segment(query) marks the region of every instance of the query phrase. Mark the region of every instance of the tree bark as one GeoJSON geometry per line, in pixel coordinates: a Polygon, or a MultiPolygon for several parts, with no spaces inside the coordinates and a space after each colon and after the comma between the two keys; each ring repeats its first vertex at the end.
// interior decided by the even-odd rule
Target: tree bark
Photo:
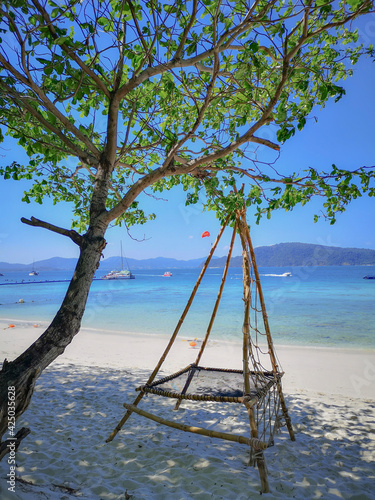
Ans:
{"type": "Polygon", "coordinates": [[[9,362],[5,360],[0,375],[0,440],[7,431],[8,427],[8,387],[14,387],[16,396],[15,407],[16,421],[28,407],[32,396],[36,381],[44,369],[63,353],[74,337],[79,332],[90,288],[95,272],[99,265],[100,258],[106,243],[104,237],[106,227],[102,224],[97,224],[97,227],[91,226],[83,238],[79,256],[73,277],[61,306],[48,328],[26,351],[13,361],[9,362]]]}

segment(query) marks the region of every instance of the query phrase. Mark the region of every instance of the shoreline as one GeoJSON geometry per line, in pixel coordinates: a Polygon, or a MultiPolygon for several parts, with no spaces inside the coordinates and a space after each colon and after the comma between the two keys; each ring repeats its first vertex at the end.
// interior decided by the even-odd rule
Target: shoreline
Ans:
{"type": "MultiPolygon", "coordinates": [[[[375,349],[359,349],[316,346],[274,345],[281,370],[285,372],[283,379],[285,393],[312,394],[324,394],[326,398],[335,395],[356,398],[375,399],[375,349]]],[[[102,368],[153,370],[167,346],[170,336],[159,334],[137,334],[125,332],[105,332],[103,335],[99,329],[82,328],[62,355],[53,362],[52,366],[71,364],[83,367],[90,366],[102,368]]],[[[12,361],[43,333],[45,325],[16,321],[13,328],[9,328],[8,321],[0,320],[0,340],[2,357],[12,361]]],[[[200,365],[212,367],[242,369],[242,342],[233,340],[210,339],[200,365]]],[[[202,339],[188,339],[178,336],[162,367],[162,371],[172,373],[194,362],[202,339]],[[189,344],[189,340],[196,340],[197,345],[192,348],[189,344]]],[[[264,358],[264,367],[269,370],[267,354],[264,358]]]]}
{"type": "MultiPolygon", "coordinates": [[[[364,353],[375,353],[375,345],[367,347],[356,345],[347,347],[339,345],[329,345],[285,343],[281,344],[274,340],[273,342],[275,346],[276,350],[293,348],[315,350],[333,350],[353,352],[364,353]]],[[[142,336],[169,340],[171,336],[172,332],[163,334],[110,329],[103,328],[101,327],[97,328],[82,326],[80,332],[88,331],[94,334],[107,335],[130,336],[142,336]]],[[[15,318],[10,318],[0,317],[0,331],[8,328],[8,324],[14,324],[23,328],[34,328],[34,324],[41,328],[47,328],[51,321],[41,320],[36,320],[34,321],[15,318]]],[[[212,333],[210,339],[212,336],[212,341],[224,344],[237,344],[242,343],[242,340],[217,337],[212,333]]],[[[195,338],[203,340],[203,335],[195,338]]],[[[181,338],[185,339],[186,335],[181,335],[181,338]]]]}

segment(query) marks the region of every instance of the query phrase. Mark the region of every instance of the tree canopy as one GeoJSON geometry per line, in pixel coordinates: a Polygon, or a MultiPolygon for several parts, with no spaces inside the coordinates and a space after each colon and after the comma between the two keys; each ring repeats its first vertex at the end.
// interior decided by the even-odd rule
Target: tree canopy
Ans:
{"type": "MultiPolygon", "coordinates": [[[[297,203],[305,203],[315,194],[324,195],[327,215],[332,221],[351,199],[365,192],[373,196],[374,169],[359,168],[350,173],[333,166],[331,172],[323,173],[310,169],[299,174],[278,175],[273,163],[279,154],[280,145],[302,129],[315,106],[323,106],[330,99],[338,100],[345,94],[340,82],[352,73],[351,67],[362,54],[373,54],[373,47],[362,47],[351,24],[357,17],[372,12],[373,1],[289,0],[147,0],[0,0],[0,142],[9,133],[27,152],[28,162],[0,166],[0,174],[5,179],[31,179],[34,183],[23,199],[42,203],[45,196],[52,197],[54,202],[71,201],[74,207],[74,229],[58,227],[47,221],[22,219],[25,223],[46,228],[68,237],[81,248],[75,271],[59,310],[43,334],[15,360],[3,363],[0,373],[0,437],[7,431],[7,393],[9,385],[17,387],[15,413],[17,418],[27,409],[37,379],[46,367],[61,354],[79,331],[91,284],[106,244],[105,236],[109,223],[132,225],[154,217],[143,212],[137,196],[146,190],[154,194],[180,183],[187,192],[187,203],[195,203],[203,192],[208,208],[216,209],[219,219],[245,205],[254,207],[259,216],[278,208],[291,209],[297,203]],[[276,155],[267,163],[256,155],[260,144],[276,155]],[[267,126],[276,132],[275,141],[266,137],[267,126]],[[237,178],[244,187],[236,189],[237,178]]],[[[0,459],[9,449],[4,441],[0,446],[0,459]]]]}
{"type": "Polygon", "coordinates": [[[145,188],[157,193],[181,183],[188,193],[187,204],[196,202],[203,187],[209,207],[220,211],[236,202],[238,195],[228,195],[237,177],[243,177],[249,186],[243,194],[247,204],[258,206],[258,216],[280,207],[289,209],[299,202],[304,203],[315,194],[325,194],[328,217],[334,220],[336,212],[364,190],[373,195],[369,182],[372,173],[362,168],[355,173],[359,181],[353,182],[353,174],[335,168],[325,176],[312,169],[285,177],[279,176],[257,156],[257,145],[265,145],[278,156],[281,144],[303,128],[314,106],[323,106],[328,99],[340,100],[345,92],[340,82],[352,73],[351,65],[364,53],[373,50],[358,44],[358,33],[349,25],[357,16],[369,13],[374,5],[369,1],[243,1],[193,0],[189,1],[71,0],[57,2],[50,0],[2,0],[0,6],[0,122],[2,130],[16,139],[30,159],[27,165],[14,164],[1,167],[1,174],[6,178],[35,180],[33,186],[24,196],[24,201],[35,200],[41,204],[44,196],[51,196],[55,202],[70,201],[74,204],[74,226],[81,231],[88,227],[91,219],[100,213],[104,223],[125,221],[128,225],[155,217],[144,213],[136,198],[145,188]],[[265,139],[267,126],[276,132],[277,141],[265,139]],[[94,191],[102,182],[103,190],[96,199],[94,191]]]}

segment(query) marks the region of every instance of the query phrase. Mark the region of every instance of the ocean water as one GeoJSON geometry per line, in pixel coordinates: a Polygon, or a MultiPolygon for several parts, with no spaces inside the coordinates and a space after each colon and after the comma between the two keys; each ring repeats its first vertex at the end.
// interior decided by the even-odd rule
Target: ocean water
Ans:
{"type": "MultiPolygon", "coordinates": [[[[375,275],[375,266],[347,266],[343,267],[315,267],[259,268],[271,331],[275,344],[359,348],[375,349],[375,280],[362,279],[366,275],[375,275]],[[285,272],[292,272],[292,277],[280,276],[285,272]]],[[[95,280],[92,285],[82,326],[104,331],[112,331],[171,335],[186,305],[200,270],[171,269],[172,277],[163,277],[164,270],[134,271],[136,278],[132,280],[117,281],[95,280]]],[[[71,274],[61,271],[46,271],[33,278],[22,272],[9,272],[0,277],[0,284],[24,280],[24,284],[9,284],[0,286],[0,318],[13,321],[46,322],[51,320],[57,311],[68,286],[68,282],[38,283],[34,281],[69,279],[71,274]]],[[[242,286],[242,269],[230,268],[222,299],[210,339],[241,339],[243,315],[242,286]]],[[[180,334],[184,338],[202,338],[206,331],[222,278],[223,269],[211,268],[206,273],[180,334]]],[[[97,279],[106,272],[98,270],[97,279]]]]}

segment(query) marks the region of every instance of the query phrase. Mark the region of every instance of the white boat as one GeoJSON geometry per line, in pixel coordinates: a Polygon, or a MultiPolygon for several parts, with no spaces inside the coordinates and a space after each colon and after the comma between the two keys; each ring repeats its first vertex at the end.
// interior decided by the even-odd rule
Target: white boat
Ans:
{"type": "Polygon", "coordinates": [[[29,276],[37,276],[39,274],[36,270],[35,272],[34,263],[33,261],[33,268],[31,272],[30,271],[29,276]]]}
{"type": "Polygon", "coordinates": [[[108,273],[109,274],[103,275],[101,279],[111,280],[116,279],[135,279],[135,276],[128,270],[113,270],[108,273]]]}
{"type": "Polygon", "coordinates": [[[282,276],[289,277],[293,275],[289,272],[286,272],[281,275],[282,276]]]}
{"type": "Polygon", "coordinates": [[[131,271],[127,269],[123,269],[123,258],[122,245],[122,241],[121,244],[121,270],[113,270],[111,271],[107,274],[101,277],[101,279],[110,280],[118,280],[131,279],[135,279],[135,277],[131,272],[131,271]]]}
{"type": "Polygon", "coordinates": [[[171,277],[172,275],[172,273],[170,272],[165,272],[163,276],[166,277],[171,277]]]}

